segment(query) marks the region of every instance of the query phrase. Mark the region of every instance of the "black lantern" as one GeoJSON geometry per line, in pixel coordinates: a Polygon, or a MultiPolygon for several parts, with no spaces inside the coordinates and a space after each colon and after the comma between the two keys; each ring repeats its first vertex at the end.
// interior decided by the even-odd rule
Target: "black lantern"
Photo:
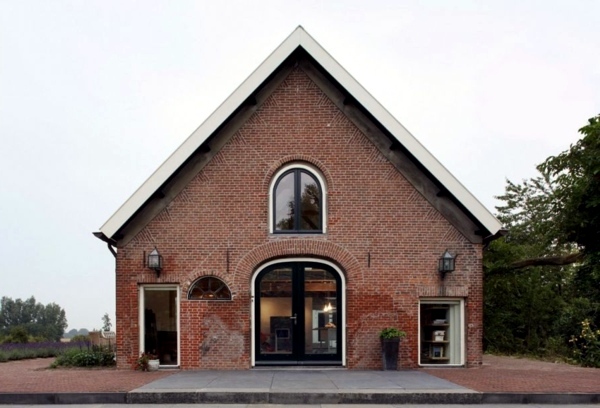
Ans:
{"type": "Polygon", "coordinates": [[[158,278],[160,275],[160,273],[162,269],[162,254],[161,256],[156,248],[148,255],[147,264],[147,265],[149,269],[153,269],[156,273],[158,278]]]}
{"type": "Polygon", "coordinates": [[[441,274],[442,279],[444,279],[446,273],[447,273],[451,272],[455,270],[455,260],[456,256],[453,256],[447,249],[440,259],[439,260],[439,271],[441,274]]]}

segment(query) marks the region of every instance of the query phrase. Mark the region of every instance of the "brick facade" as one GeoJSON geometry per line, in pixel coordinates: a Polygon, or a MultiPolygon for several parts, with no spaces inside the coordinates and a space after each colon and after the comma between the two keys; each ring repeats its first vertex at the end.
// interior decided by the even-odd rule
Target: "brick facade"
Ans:
{"type": "Polygon", "coordinates": [[[116,274],[118,366],[128,368],[139,354],[139,287],[143,284],[177,284],[181,289],[180,312],[180,361],[182,369],[246,369],[251,367],[251,316],[250,281],[257,268],[269,260],[299,256],[332,261],[344,272],[346,281],[346,365],[352,369],[379,369],[381,365],[378,331],[385,326],[398,326],[409,334],[401,344],[401,366],[416,367],[418,363],[418,307],[420,298],[440,297],[465,299],[466,360],[468,365],[480,365],[482,355],[482,245],[470,242],[431,205],[332,101],[301,67],[295,67],[266,100],[176,197],[128,243],[118,247],[116,274]],[[269,234],[269,183],[278,169],[291,162],[309,163],[321,172],[327,189],[327,230],[325,234],[269,234]],[[187,300],[187,290],[197,278],[208,275],[217,276],[228,284],[234,300],[226,302],[187,300]],[[441,281],[437,268],[438,257],[447,249],[458,254],[456,270],[441,281]],[[144,266],[144,255],[155,247],[164,255],[164,267],[160,278],[144,266]]]}

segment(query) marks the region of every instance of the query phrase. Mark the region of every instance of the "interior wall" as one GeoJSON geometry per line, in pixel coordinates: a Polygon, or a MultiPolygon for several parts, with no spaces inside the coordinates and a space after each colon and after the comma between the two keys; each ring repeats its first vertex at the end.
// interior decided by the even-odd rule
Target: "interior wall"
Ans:
{"type": "Polygon", "coordinates": [[[260,300],[261,304],[261,311],[260,322],[261,332],[266,334],[270,334],[270,316],[291,316],[291,298],[287,297],[282,297],[280,298],[263,298],[260,300]]]}
{"type": "Polygon", "coordinates": [[[146,309],[150,309],[154,312],[156,319],[156,331],[177,331],[176,312],[176,290],[165,290],[163,291],[149,290],[145,292],[145,297],[144,301],[146,309]]]}

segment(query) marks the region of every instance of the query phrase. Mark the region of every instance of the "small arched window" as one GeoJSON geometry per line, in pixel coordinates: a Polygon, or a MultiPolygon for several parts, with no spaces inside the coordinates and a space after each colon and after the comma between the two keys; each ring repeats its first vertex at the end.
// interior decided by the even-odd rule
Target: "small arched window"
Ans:
{"type": "Polygon", "coordinates": [[[274,183],[272,184],[271,215],[271,231],[275,233],[321,233],[325,231],[324,209],[325,205],[325,196],[322,179],[316,172],[306,165],[295,165],[283,169],[276,174],[274,183]]]}
{"type": "Polygon", "coordinates": [[[190,288],[188,294],[188,300],[231,300],[231,292],[227,285],[219,278],[212,276],[205,276],[197,280],[190,288]]]}

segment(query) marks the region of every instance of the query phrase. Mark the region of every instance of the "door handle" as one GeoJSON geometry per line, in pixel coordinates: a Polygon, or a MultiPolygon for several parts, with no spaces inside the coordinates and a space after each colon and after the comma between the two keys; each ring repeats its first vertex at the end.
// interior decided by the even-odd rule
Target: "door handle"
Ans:
{"type": "Polygon", "coordinates": [[[292,319],[293,321],[295,326],[297,323],[297,315],[295,312],[294,315],[289,317],[291,321],[292,319]]]}

